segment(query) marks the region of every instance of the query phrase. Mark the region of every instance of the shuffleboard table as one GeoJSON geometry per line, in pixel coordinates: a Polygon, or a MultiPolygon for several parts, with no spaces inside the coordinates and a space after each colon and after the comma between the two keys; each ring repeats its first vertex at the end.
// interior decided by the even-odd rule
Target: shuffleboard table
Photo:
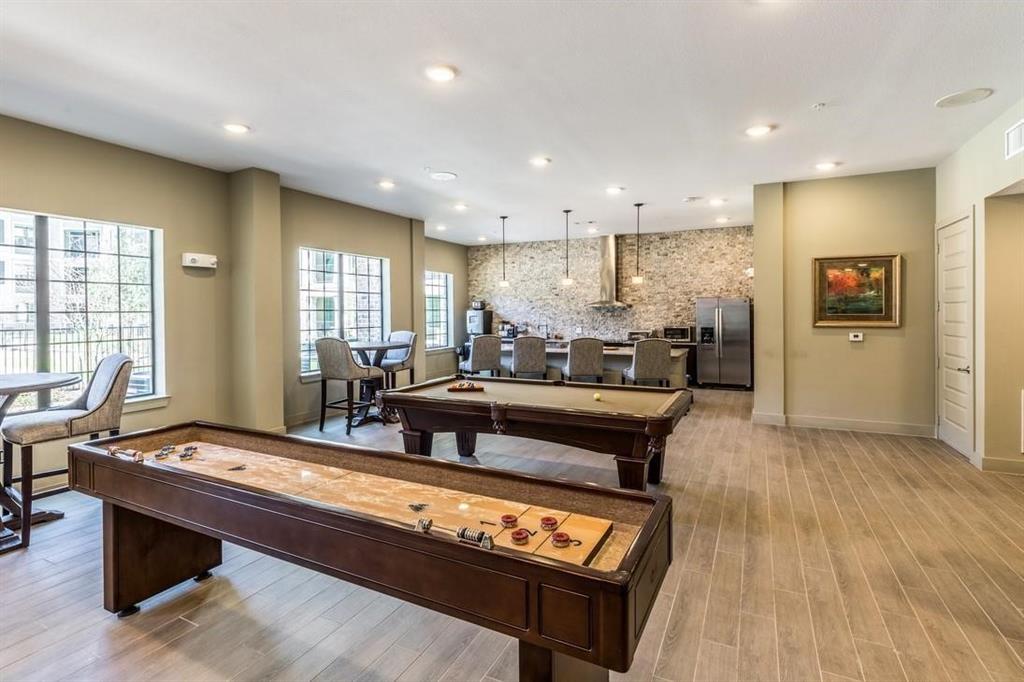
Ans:
{"type": "Polygon", "coordinates": [[[143,601],[185,580],[206,578],[221,561],[221,542],[226,540],[518,638],[520,680],[607,680],[609,670],[627,672],[671,560],[671,498],[568,481],[557,481],[488,468],[200,422],[192,422],[69,446],[69,471],[72,488],[103,500],[103,556],[104,608],[125,617],[135,613],[143,601]]]}
{"type": "Polygon", "coordinates": [[[660,483],[663,471],[666,438],[693,404],[690,390],[651,387],[456,375],[379,393],[376,401],[382,410],[397,413],[401,420],[404,448],[407,454],[431,455],[433,435],[439,432],[455,432],[459,456],[467,457],[475,454],[477,433],[502,434],[548,441],[614,455],[621,487],[644,491],[647,483],[660,483]],[[452,392],[450,388],[468,380],[483,390],[452,392]]]}

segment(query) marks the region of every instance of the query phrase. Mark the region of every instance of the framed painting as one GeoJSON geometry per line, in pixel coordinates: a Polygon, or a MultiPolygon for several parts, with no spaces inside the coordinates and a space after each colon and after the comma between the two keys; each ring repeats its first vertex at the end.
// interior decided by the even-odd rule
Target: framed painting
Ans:
{"type": "Polygon", "coordinates": [[[901,255],[897,254],[880,256],[813,259],[814,293],[814,327],[899,327],[901,323],[900,312],[901,305],[900,276],[901,255]]]}

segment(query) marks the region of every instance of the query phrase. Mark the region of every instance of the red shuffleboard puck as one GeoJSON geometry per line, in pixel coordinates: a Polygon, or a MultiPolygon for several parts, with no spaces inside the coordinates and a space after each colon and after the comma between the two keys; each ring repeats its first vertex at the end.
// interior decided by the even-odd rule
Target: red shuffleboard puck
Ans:
{"type": "Polygon", "coordinates": [[[549,516],[541,517],[540,524],[542,529],[547,531],[551,531],[556,529],[559,524],[558,520],[554,517],[549,516]]]}
{"type": "Polygon", "coordinates": [[[530,536],[527,530],[523,529],[517,529],[511,533],[511,539],[514,545],[524,545],[528,543],[530,536]]]}
{"type": "Polygon", "coordinates": [[[501,524],[504,528],[513,528],[517,526],[518,517],[513,514],[506,514],[502,515],[500,520],[501,524]]]}
{"type": "Polygon", "coordinates": [[[551,541],[553,546],[557,548],[564,548],[569,546],[571,542],[571,539],[568,533],[559,531],[551,534],[551,541]]]}

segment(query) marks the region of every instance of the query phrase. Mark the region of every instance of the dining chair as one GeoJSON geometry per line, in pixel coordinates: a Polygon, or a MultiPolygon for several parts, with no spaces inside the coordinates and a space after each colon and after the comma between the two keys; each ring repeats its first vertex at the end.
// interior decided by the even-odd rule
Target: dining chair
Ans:
{"type": "Polygon", "coordinates": [[[3,457],[2,484],[5,489],[11,489],[13,482],[13,450],[15,444],[20,448],[21,471],[20,514],[22,521],[20,547],[28,547],[30,542],[33,493],[33,445],[88,434],[90,439],[97,439],[104,430],[112,436],[119,434],[121,416],[133,365],[131,358],[123,353],[115,353],[102,359],[97,366],[84,392],[71,403],[39,411],[7,417],[0,426],[0,435],[3,441],[3,457]]]}
{"type": "Polygon", "coordinates": [[[668,387],[670,382],[671,358],[671,342],[665,339],[653,338],[636,341],[634,351],[631,366],[622,371],[622,384],[628,380],[636,384],[641,381],[657,381],[659,386],[668,387]]]}
{"type": "Polygon", "coordinates": [[[544,338],[537,336],[520,336],[513,340],[512,360],[510,370],[511,376],[516,377],[523,374],[541,375],[537,378],[544,378],[547,372],[546,353],[546,343],[544,338]]]}
{"type": "Polygon", "coordinates": [[[500,376],[501,364],[501,337],[491,334],[472,336],[469,358],[459,363],[459,370],[471,374],[475,374],[485,371],[489,371],[491,376],[500,376]]]}
{"type": "Polygon", "coordinates": [[[409,384],[415,384],[415,378],[414,362],[417,340],[417,333],[410,331],[395,331],[390,333],[388,341],[396,343],[407,343],[408,347],[404,349],[397,349],[389,350],[381,364],[382,368],[386,374],[385,384],[386,388],[393,388],[397,386],[397,372],[409,370],[409,384]]]}
{"type": "Polygon", "coordinates": [[[573,339],[569,342],[568,352],[564,374],[564,378],[569,381],[578,381],[584,378],[594,378],[597,383],[603,383],[604,363],[604,344],[602,340],[590,337],[580,337],[573,339]]]}
{"type": "Polygon", "coordinates": [[[346,436],[351,434],[352,422],[356,408],[370,407],[371,401],[355,400],[354,387],[357,381],[384,379],[384,371],[379,367],[365,366],[356,362],[349,341],[335,337],[322,337],[315,342],[321,381],[319,431],[324,429],[327,408],[346,410],[346,436]],[[327,401],[328,381],[345,381],[347,394],[343,400],[327,401]]]}

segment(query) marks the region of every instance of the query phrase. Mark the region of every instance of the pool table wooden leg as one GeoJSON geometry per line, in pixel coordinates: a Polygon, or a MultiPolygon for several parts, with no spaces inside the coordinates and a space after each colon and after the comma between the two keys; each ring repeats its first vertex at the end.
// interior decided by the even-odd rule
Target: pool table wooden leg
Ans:
{"type": "Polygon", "coordinates": [[[607,682],[609,678],[609,671],[596,665],[520,640],[518,644],[519,652],[519,682],[607,682]]]}
{"type": "Polygon", "coordinates": [[[430,457],[432,453],[433,433],[413,430],[402,430],[404,449],[406,454],[417,454],[423,456],[430,457]]]}
{"type": "Polygon", "coordinates": [[[106,610],[127,616],[137,612],[139,602],[186,580],[203,575],[222,562],[221,540],[110,503],[103,502],[103,562],[104,606],[106,610]]]}
{"type": "Polygon", "coordinates": [[[458,454],[462,457],[470,457],[474,455],[476,447],[477,435],[475,432],[471,432],[457,431],[455,434],[458,454]]]}

